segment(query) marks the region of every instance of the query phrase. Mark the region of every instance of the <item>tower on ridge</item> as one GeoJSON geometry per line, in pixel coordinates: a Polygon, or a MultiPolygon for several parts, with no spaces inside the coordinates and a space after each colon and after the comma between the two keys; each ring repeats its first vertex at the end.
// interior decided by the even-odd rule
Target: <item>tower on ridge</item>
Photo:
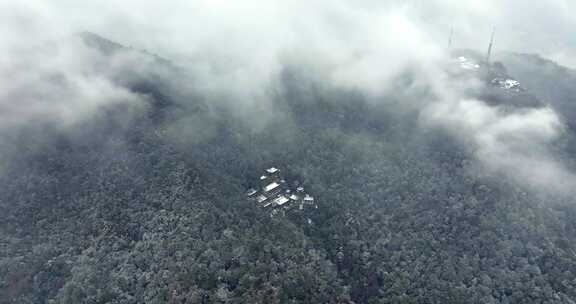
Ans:
{"type": "Polygon", "coordinates": [[[448,49],[451,49],[452,47],[454,32],[454,26],[452,26],[450,30],[450,33],[448,43],[448,49]]]}
{"type": "Polygon", "coordinates": [[[495,34],[496,30],[494,26],[492,33],[486,57],[486,61],[488,64],[490,63],[493,46],[494,42],[495,34]]]}

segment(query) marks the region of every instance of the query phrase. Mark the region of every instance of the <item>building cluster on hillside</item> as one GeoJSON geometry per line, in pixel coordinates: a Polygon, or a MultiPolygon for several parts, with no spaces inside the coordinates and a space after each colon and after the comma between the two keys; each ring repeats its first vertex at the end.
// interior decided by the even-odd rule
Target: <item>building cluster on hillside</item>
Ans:
{"type": "Polygon", "coordinates": [[[491,82],[492,85],[500,88],[504,90],[512,91],[516,92],[520,92],[525,90],[521,85],[519,81],[510,78],[496,77],[491,82]]]}
{"type": "Polygon", "coordinates": [[[249,189],[246,193],[247,197],[256,203],[260,207],[269,210],[273,215],[279,212],[283,212],[291,210],[303,210],[307,208],[318,208],[316,203],[314,197],[305,192],[304,188],[296,183],[293,188],[282,176],[280,170],[274,167],[272,167],[265,170],[265,173],[259,178],[257,187],[249,189]]]}
{"type": "Polygon", "coordinates": [[[458,63],[460,67],[461,68],[465,70],[479,70],[480,68],[480,66],[477,61],[474,60],[463,56],[459,56],[457,59],[458,63]]]}
{"type": "Polygon", "coordinates": [[[514,79],[507,74],[505,70],[497,68],[497,64],[491,64],[472,57],[459,56],[455,60],[462,73],[476,75],[477,77],[486,78],[487,85],[509,92],[521,92],[525,91],[518,80],[514,79]]]}

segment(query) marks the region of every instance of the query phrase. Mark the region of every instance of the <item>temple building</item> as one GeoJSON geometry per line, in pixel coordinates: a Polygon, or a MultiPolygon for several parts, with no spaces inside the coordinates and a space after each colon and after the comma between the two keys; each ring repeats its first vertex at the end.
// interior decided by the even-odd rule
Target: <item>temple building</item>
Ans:
{"type": "Polygon", "coordinates": [[[308,194],[302,186],[298,186],[293,190],[291,186],[281,175],[281,170],[275,167],[272,167],[265,170],[264,175],[260,176],[257,182],[258,186],[247,190],[246,195],[250,200],[255,202],[260,207],[271,211],[272,215],[291,210],[303,210],[306,208],[318,208],[312,196],[308,194]]]}

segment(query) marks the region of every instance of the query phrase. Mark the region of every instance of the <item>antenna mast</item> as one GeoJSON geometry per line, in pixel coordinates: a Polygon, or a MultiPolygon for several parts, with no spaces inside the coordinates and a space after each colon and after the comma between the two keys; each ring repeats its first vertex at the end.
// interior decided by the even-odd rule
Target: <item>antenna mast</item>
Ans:
{"type": "Polygon", "coordinates": [[[448,48],[451,49],[452,47],[453,38],[454,34],[454,26],[451,26],[450,34],[448,42],[448,48]]]}
{"type": "Polygon", "coordinates": [[[494,27],[492,32],[490,41],[488,49],[486,59],[486,61],[489,65],[490,61],[492,52],[494,41],[495,34],[496,30],[496,28],[494,27]]]}

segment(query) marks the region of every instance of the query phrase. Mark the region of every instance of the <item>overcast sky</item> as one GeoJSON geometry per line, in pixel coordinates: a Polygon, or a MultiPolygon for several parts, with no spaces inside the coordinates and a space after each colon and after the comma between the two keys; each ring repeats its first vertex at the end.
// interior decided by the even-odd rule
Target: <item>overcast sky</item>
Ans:
{"type": "Polygon", "coordinates": [[[450,26],[456,27],[455,45],[485,50],[492,26],[498,27],[497,49],[532,53],[537,52],[572,64],[568,54],[573,54],[576,47],[575,21],[576,2],[568,0],[474,0],[469,1],[449,0],[282,0],[251,0],[237,1],[215,0],[170,0],[160,1],[138,0],[87,0],[83,1],[65,0],[44,1],[40,0],[5,0],[0,3],[0,26],[5,40],[17,35],[19,39],[58,35],[84,30],[93,31],[122,42],[158,51],[168,56],[176,54],[186,56],[201,48],[226,48],[230,51],[262,52],[264,56],[271,50],[297,47],[318,37],[313,36],[329,29],[331,36],[337,35],[346,42],[359,43],[354,37],[358,34],[352,26],[366,23],[373,27],[375,36],[383,25],[380,21],[393,12],[403,16],[420,31],[441,45],[447,42],[450,26]]]}

